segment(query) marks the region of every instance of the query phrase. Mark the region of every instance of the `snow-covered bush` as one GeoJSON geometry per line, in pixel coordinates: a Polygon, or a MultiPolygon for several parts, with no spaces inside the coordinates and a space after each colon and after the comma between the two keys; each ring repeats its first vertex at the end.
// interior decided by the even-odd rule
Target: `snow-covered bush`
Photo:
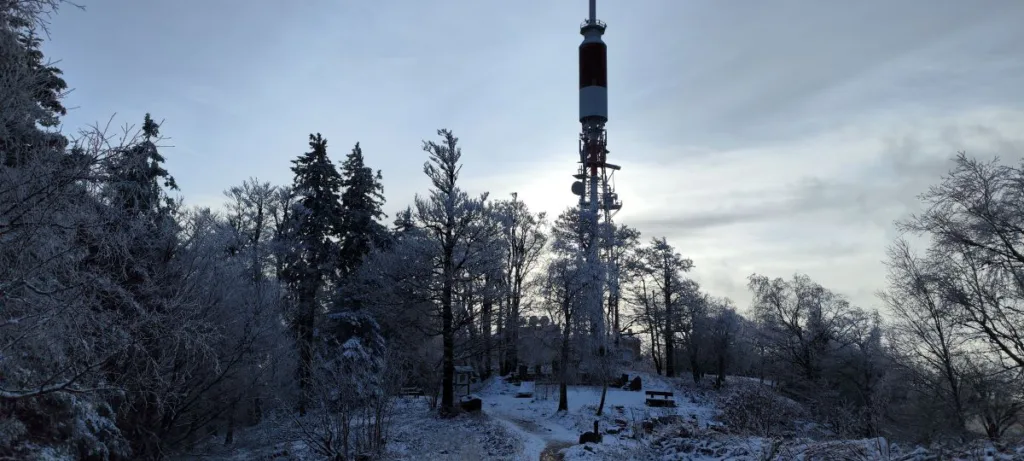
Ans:
{"type": "Polygon", "coordinates": [[[68,459],[97,460],[129,459],[128,443],[116,425],[114,410],[110,406],[92,396],[80,396],[64,393],[52,393],[39,398],[22,399],[7,405],[7,409],[21,418],[0,418],[0,459],[35,459],[47,450],[68,459]]]}
{"type": "Polygon", "coordinates": [[[332,339],[321,345],[315,358],[308,414],[294,418],[297,434],[315,452],[330,459],[341,460],[364,454],[380,453],[383,448],[393,407],[394,386],[398,380],[395,371],[399,368],[388,356],[375,321],[368,314],[347,312],[332,317],[336,321],[337,339],[332,339]]]}
{"type": "Polygon", "coordinates": [[[733,389],[721,398],[718,404],[722,411],[720,419],[732,430],[765,437],[794,435],[796,429],[795,421],[805,416],[805,410],[796,403],[777,394],[769,387],[755,384],[739,386],[733,389]]]}

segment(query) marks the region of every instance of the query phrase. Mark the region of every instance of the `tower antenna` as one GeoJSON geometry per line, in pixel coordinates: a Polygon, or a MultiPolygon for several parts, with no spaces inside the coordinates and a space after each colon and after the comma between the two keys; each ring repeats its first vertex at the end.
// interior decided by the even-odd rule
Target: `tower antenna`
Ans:
{"type": "Polygon", "coordinates": [[[573,193],[579,196],[580,224],[589,229],[584,262],[588,269],[588,287],[585,305],[590,317],[592,331],[599,355],[606,354],[606,339],[609,332],[606,326],[604,308],[604,286],[607,280],[610,290],[617,289],[617,268],[606,266],[601,260],[601,247],[611,252],[612,238],[612,217],[622,206],[614,190],[612,176],[620,167],[607,162],[607,133],[605,127],[608,117],[607,70],[607,48],[602,38],[607,26],[596,17],[596,0],[589,0],[589,17],[580,25],[580,32],[584,38],[579,47],[579,119],[581,126],[579,137],[579,167],[572,188],[573,193]]]}

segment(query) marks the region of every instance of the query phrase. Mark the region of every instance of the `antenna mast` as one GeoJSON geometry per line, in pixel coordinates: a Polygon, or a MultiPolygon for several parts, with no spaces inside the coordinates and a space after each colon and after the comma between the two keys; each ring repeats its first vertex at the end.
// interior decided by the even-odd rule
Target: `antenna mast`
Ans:
{"type": "MultiPolygon", "coordinates": [[[[617,277],[617,268],[606,268],[601,259],[600,246],[612,245],[612,217],[622,206],[612,184],[612,176],[620,167],[607,162],[607,134],[605,127],[608,117],[607,80],[607,48],[602,38],[607,26],[596,17],[596,0],[589,0],[589,17],[581,24],[580,31],[584,38],[579,47],[579,118],[581,125],[579,140],[579,168],[572,187],[573,193],[579,196],[580,222],[589,229],[585,262],[591,279],[586,302],[586,308],[590,315],[592,332],[598,343],[598,353],[603,356],[608,332],[605,321],[604,302],[604,283],[607,276],[617,277]],[[605,223],[601,223],[602,213],[605,223]]],[[[614,290],[618,284],[614,281],[608,286],[614,290]]]]}

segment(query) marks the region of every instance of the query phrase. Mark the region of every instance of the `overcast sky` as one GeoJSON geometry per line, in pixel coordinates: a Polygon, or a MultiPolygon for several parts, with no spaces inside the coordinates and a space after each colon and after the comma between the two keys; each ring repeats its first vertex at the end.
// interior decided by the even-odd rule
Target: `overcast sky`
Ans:
{"type": "MultiPolygon", "coordinates": [[[[616,183],[625,206],[617,219],[640,229],[646,239],[664,236],[695,263],[694,276],[714,295],[732,297],[742,309],[750,305],[745,278],[753,272],[786,277],[800,271],[869,309],[878,305],[873,293],[885,286],[884,250],[896,235],[891,222],[915,209],[915,196],[942,176],[956,150],[1017,161],[1024,152],[1024,2],[1017,0],[790,1],[732,0],[599,0],[598,17],[609,24],[609,160],[622,166],[616,183]]],[[[136,123],[151,111],[174,147],[163,152],[188,204],[217,205],[223,190],[252,176],[278,184],[291,183],[290,161],[306,150],[309,132],[320,132],[328,138],[330,155],[338,162],[358,140],[371,167],[382,169],[390,215],[427,189],[421,140],[435,138],[436,128],[452,128],[464,145],[463,185],[472,192],[490,191],[498,199],[516,191],[534,209],[556,214],[574,201],[569,189],[576,166],[578,26],[586,14],[586,0],[300,0],[82,0],[87,11],[65,7],[53,21],[47,55],[57,60],[74,92],[67,99],[66,131],[115,116],[116,124],[136,123]]]]}

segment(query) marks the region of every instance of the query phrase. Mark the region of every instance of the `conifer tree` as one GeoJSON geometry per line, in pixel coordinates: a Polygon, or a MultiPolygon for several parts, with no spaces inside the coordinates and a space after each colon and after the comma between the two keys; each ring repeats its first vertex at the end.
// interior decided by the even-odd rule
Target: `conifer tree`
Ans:
{"type": "Polygon", "coordinates": [[[341,201],[344,208],[341,235],[341,251],[339,265],[341,276],[346,278],[354,272],[373,247],[381,245],[386,238],[387,230],[377,221],[387,216],[381,211],[385,200],[381,181],[382,177],[379,169],[376,173],[366,165],[358,142],[341,165],[342,185],[345,189],[341,196],[341,201]]]}
{"type": "Polygon", "coordinates": [[[327,155],[327,141],[319,133],[310,135],[310,151],[293,160],[292,170],[295,175],[292,188],[295,199],[286,235],[290,246],[282,275],[294,294],[295,306],[290,321],[298,343],[299,355],[298,376],[300,387],[299,413],[305,415],[312,374],[312,364],[314,356],[314,334],[320,303],[318,296],[325,287],[337,281],[335,269],[339,252],[338,239],[342,236],[344,213],[341,197],[343,179],[327,155]]]}
{"type": "MultiPolygon", "coordinates": [[[[174,260],[183,248],[179,245],[180,227],[177,222],[178,202],[168,196],[167,191],[177,189],[174,179],[163,166],[164,158],[159,152],[160,126],[146,113],[139,135],[129,144],[110,153],[103,164],[104,179],[100,191],[95,225],[81,227],[76,236],[78,244],[87,249],[77,269],[91,281],[82,294],[83,298],[96,300],[97,315],[109,315],[112,321],[104,327],[115,331],[124,340],[101,346],[102,355],[111,357],[102,369],[105,379],[127,390],[125,409],[118,413],[118,425],[131,443],[131,449],[142,458],[159,450],[159,434],[167,429],[162,413],[171,402],[158,394],[169,387],[153,384],[162,382],[169,386],[183,375],[175,374],[181,367],[164,368],[169,362],[180,363],[182,359],[159,339],[166,336],[179,288],[187,275],[175,267],[174,260]]],[[[90,335],[110,334],[91,331],[90,335]]]]}
{"type": "Polygon", "coordinates": [[[401,211],[397,212],[396,216],[393,222],[393,227],[391,231],[391,236],[392,240],[399,239],[404,234],[417,227],[416,226],[411,206],[401,211]]]}
{"type": "Polygon", "coordinates": [[[59,117],[67,113],[60,100],[67,88],[60,69],[46,62],[41,47],[42,41],[37,31],[41,9],[51,10],[54,5],[40,5],[35,2],[0,2],[0,62],[5,68],[0,79],[0,104],[5,108],[0,113],[0,160],[4,165],[12,167],[25,164],[30,158],[42,149],[63,150],[67,141],[59,132],[44,130],[59,125],[59,117]]]}
{"type": "Polygon", "coordinates": [[[174,205],[173,200],[165,195],[163,187],[172,190],[178,190],[175,180],[162,165],[165,160],[158,150],[156,143],[159,138],[159,127],[148,112],[144,118],[141,141],[124,150],[120,155],[111,159],[110,170],[112,179],[107,193],[112,205],[130,213],[152,214],[168,212],[174,205]],[[162,188],[160,182],[161,178],[163,182],[162,188]]]}

